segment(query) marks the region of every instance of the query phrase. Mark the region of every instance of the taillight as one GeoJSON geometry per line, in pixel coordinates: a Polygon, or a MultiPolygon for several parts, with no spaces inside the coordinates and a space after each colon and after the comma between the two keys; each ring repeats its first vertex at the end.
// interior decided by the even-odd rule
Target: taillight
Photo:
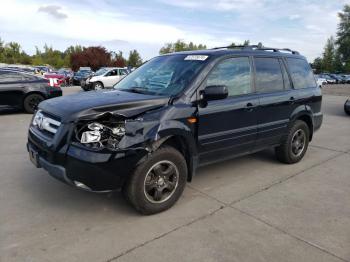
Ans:
{"type": "Polygon", "coordinates": [[[60,83],[58,83],[58,79],[54,78],[49,78],[51,79],[47,79],[49,80],[48,85],[52,87],[60,87],[60,83]]]}

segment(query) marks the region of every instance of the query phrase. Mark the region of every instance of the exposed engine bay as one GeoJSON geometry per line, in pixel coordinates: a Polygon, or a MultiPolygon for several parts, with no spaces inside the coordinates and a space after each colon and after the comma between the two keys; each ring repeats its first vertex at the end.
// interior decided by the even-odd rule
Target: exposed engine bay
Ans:
{"type": "Polygon", "coordinates": [[[102,149],[117,150],[119,142],[125,134],[125,121],[107,119],[109,120],[105,120],[91,121],[78,124],[75,129],[75,135],[76,141],[85,146],[92,149],[102,149]]]}

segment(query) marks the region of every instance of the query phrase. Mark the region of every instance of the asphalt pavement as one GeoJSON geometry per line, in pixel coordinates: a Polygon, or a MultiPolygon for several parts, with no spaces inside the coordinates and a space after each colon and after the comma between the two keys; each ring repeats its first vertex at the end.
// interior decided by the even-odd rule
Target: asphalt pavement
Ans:
{"type": "MultiPolygon", "coordinates": [[[[320,131],[316,133],[305,157],[300,163],[289,165],[279,163],[275,158],[272,149],[216,164],[199,169],[192,183],[188,184],[183,196],[174,207],[163,213],[151,216],[141,216],[125,202],[120,193],[104,194],[94,194],[78,190],[53,179],[42,169],[36,169],[29,160],[26,149],[27,129],[32,116],[18,112],[8,112],[0,114],[0,261],[183,261],[266,261],[270,262],[301,261],[350,261],[350,118],[342,111],[346,96],[324,95],[323,102],[324,122],[320,131]]],[[[78,87],[66,87],[65,94],[79,91],[78,87]]]]}

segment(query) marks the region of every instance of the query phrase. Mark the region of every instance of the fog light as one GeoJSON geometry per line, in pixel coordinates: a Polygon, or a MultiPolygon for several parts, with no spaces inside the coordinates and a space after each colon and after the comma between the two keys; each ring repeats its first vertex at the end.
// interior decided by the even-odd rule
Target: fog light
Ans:
{"type": "Polygon", "coordinates": [[[81,143],[92,143],[99,142],[101,138],[101,133],[98,131],[85,131],[87,132],[83,132],[81,138],[81,143]]]}

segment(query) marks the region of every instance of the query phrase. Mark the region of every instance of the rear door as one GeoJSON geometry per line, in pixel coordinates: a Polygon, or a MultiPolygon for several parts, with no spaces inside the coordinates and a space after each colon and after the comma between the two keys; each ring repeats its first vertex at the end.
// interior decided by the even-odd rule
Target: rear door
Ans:
{"type": "Polygon", "coordinates": [[[24,84],[23,78],[21,74],[16,72],[6,72],[2,71],[4,72],[0,72],[0,106],[5,107],[15,107],[22,106],[22,103],[23,95],[25,91],[25,82],[24,84]]]}
{"type": "Polygon", "coordinates": [[[254,92],[252,82],[252,76],[251,61],[249,57],[235,57],[223,60],[217,64],[213,70],[208,74],[207,78],[204,82],[202,88],[206,86],[224,85],[228,87],[229,93],[229,97],[225,99],[213,101],[209,101],[206,107],[198,109],[199,118],[198,125],[198,136],[200,160],[201,164],[231,157],[243,153],[251,151],[254,147],[257,134],[257,122],[256,107],[258,104],[258,100],[257,96],[254,92]]]}
{"type": "Polygon", "coordinates": [[[291,81],[286,69],[284,61],[280,58],[272,57],[254,57],[255,73],[255,81],[256,91],[259,95],[259,107],[257,111],[258,119],[258,137],[256,145],[257,149],[271,145],[278,144],[282,136],[286,131],[292,113],[296,107],[297,94],[292,88],[291,81]]]}

